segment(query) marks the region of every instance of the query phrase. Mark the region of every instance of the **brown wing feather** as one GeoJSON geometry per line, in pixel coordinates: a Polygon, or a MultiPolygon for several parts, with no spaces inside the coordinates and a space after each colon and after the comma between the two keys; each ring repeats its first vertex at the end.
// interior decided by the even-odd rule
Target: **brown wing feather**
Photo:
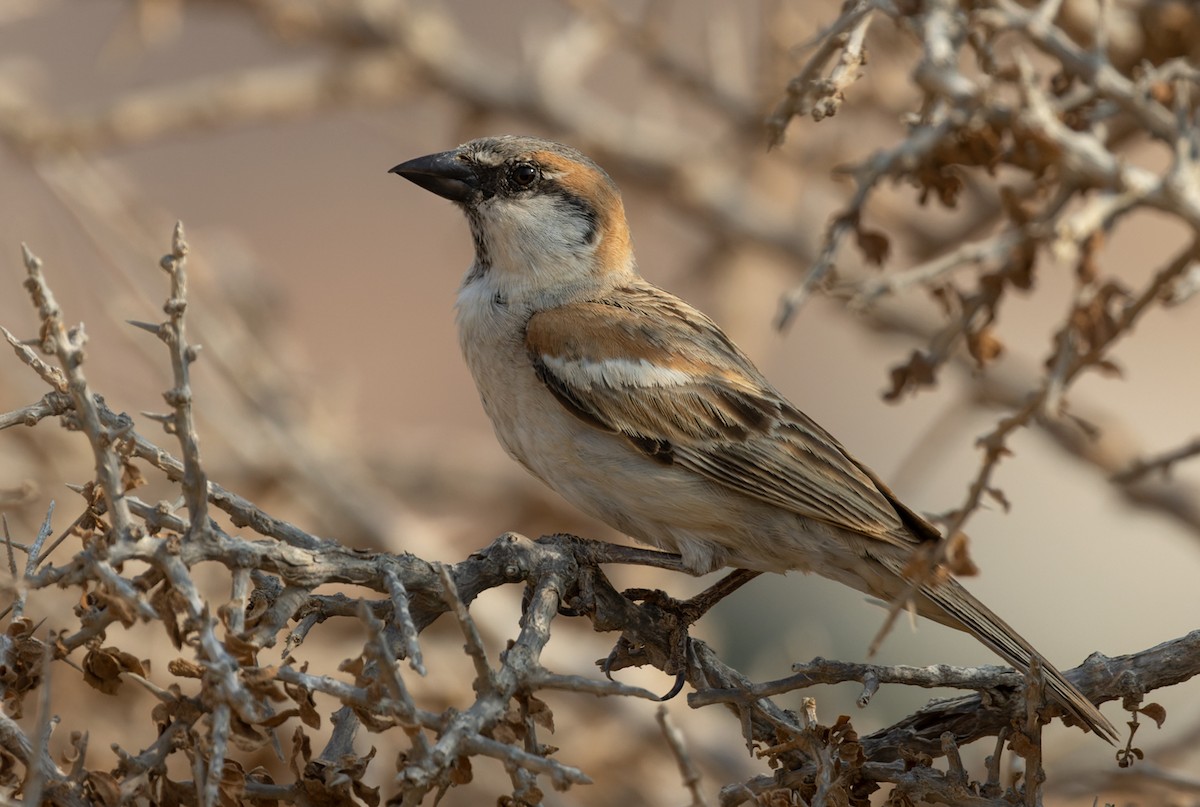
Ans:
{"type": "Polygon", "coordinates": [[[927,535],[911,530],[910,519],[921,523],[936,537],[936,531],[899,505],[884,485],[856,462],[832,436],[775,392],[752,364],[717,326],[696,310],[656,289],[623,289],[620,303],[603,300],[571,304],[535,314],[528,323],[525,344],[539,377],[562,404],[591,425],[623,435],[650,457],[687,467],[717,483],[807,517],[906,547],[927,535]],[[602,369],[617,364],[643,367],[646,383],[634,383],[602,369]],[[654,381],[651,369],[683,372],[687,375],[654,381]]]}

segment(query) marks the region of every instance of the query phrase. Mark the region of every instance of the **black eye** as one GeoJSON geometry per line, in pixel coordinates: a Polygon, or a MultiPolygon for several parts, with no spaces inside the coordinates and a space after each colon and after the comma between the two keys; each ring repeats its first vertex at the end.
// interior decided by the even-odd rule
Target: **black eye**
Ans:
{"type": "Polygon", "coordinates": [[[520,163],[512,167],[510,172],[510,176],[514,184],[520,187],[526,187],[530,185],[537,179],[538,171],[534,165],[527,163],[520,163]]]}

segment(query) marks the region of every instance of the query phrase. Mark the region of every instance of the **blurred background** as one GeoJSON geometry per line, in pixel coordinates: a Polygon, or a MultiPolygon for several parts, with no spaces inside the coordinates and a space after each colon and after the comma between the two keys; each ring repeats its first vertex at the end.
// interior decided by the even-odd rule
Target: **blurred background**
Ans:
{"type": "MultiPolygon", "coordinates": [[[[126,320],[158,321],[168,285],[157,264],[178,218],[188,230],[193,287],[189,326],[204,350],[192,377],[210,478],[314,533],[355,545],[455,563],[507,530],[623,540],[546,492],[498,449],[458,351],[452,303],[472,246],[457,209],[386,172],[393,164],[486,134],[531,133],[567,142],[596,158],[623,188],[642,274],[711,314],[790,398],[882,476],[914,509],[937,515],[961,506],[981,458],[974,442],[1036,383],[1072,297],[1073,265],[1043,262],[1031,292],[1008,296],[994,330],[1005,352],[982,371],[962,352],[927,389],[886,402],[891,370],[925,347],[946,316],[920,287],[856,310],[837,295],[817,294],[782,332],[774,326],[781,295],[804,280],[830,223],[855,190],[840,168],[900,139],[921,97],[909,78],[921,44],[888,22],[868,30],[868,65],[834,118],[794,120],[782,145],[768,150],[763,124],[841,3],[522,0],[518,3],[242,0],[7,0],[0,8],[0,323],[25,339],[36,334],[18,245],[38,254],[70,322],[87,323],[89,379],[116,411],[159,411],[170,376],[165,351],[126,320]]],[[[970,521],[971,553],[982,572],[967,585],[1063,669],[1093,653],[1128,654],[1189,632],[1200,609],[1200,473],[1196,461],[1144,482],[1152,496],[1108,480],[1127,461],[1182,446],[1197,435],[1196,304],[1151,312],[1113,353],[1122,376],[1085,375],[1070,391],[1071,411],[1100,429],[1084,449],[1069,450],[1046,429],[1021,430],[993,480],[1012,507],[993,501],[970,521]]],[[[754,680],[778,679],[815,655],[861,662],[884,613],[857,594],[820,579],[795,575],[755,580],[703,620],[694,633],[754,680]]],[[[684,804],[688,798],[647,702],[553,695],[560,759],[590,773],[597,784],[547,796],[547,804],[684,804]]],[[[995,181],[972,176],[954,208],[920,203],[913,187],[882,185],[865,211],[870,227],[889,236],[888,268],[904,269],[995,229],[1001,205],[995,181]]],[[[90,479],[92,462],[84,440],[45,424],[0,433],[0,491],[13,535],[35,533],[50,499],[70,500],[63,483],[90,479]]],[[[1117,775],[1109,746],[1057,724],[1047,729],[1048,799],[1174,803],[1151,777],[1117,775]]],[[[150,725],[134,724],[136,694],[101,697],[60,675],[55,683],[59,731],[92,730],[89,766],[105,767],[111,741],[136,752],[153,738],[150,725]]],[[[745,752],[736,718],[716,708],[692,712],[681,697],[669,704],[710,789],[767,771],[745,752]]],[[[1100,271],[1139,289],[1189,235],[1170,217],[1141,213],[1122,222],[1095,257],[1100,271]]],[[[1187,4],[1116,2],[1107,22],[1114,63],[1134,64],[1171,32],[1183,53],[1200,40],[1187,4]],[[1147,7],[1175,5],[1184,12],[1151,26],[1147,7]]],[[[1194,683],[1152,694],[1169,712],[1164,729],[1142,728],[1138,741],[1158,768],[1196,771],[1200,720],[1194,683]]],[[[875,659],[881,663],[996,663],[985,647],[939,626],[899,624],[875,659]]],[[[864,735],[918,708],[931,693],[885,686],[866,711],[853,706],[858,688],[844,685],[780,698],[791,709],[812,693],[823,723],[847,713],[864,735]]],[[[436,624],[424,637],[433,675],[412,686],[428,703],[454,703],[471,674],[454,628],[436,624]]],[[[551,670],[592,675],[614,640],[581,620],[559,619],[546,661],[551,670]]],[[[473,609],[496,653],[515,635],[520,592],[489,591],[473,609]]],[[[32,403],[46,390],[13,356],[0,360],[0,412],[32,403]]],[[[474,782],[447,795],[450,805],[490,802],[510,788],[501,765],[478,762],[474,782]]],[[[610,570],[617,585],[660,587],[681,598],[712,582],[623,567],[610,570]]],[[[152,629],[121,644],[156,661],[160,686],[175,651],[152,629]]],[[[1160,170],[1170,155],[1135,136],[1122,144],[1125,159],[1160,170]]],[[[393,739],[363,734],[385,762],[365,778],[389,793],[393,739]]],[[[837,255],[838,274],[854,279],[876,271],[852,245],[837,255]]],[[[621,673],[622,679],[664,692],[672,681],[655,671],[621,673]]],[[[340,660],[336,626],[306,650],[340,660]]],[[[53,628],[71,600],[29,614],[53,628]]],[[[1093,4],[1067,2],[1062,12],[1086,21],[1093,4]]]]}

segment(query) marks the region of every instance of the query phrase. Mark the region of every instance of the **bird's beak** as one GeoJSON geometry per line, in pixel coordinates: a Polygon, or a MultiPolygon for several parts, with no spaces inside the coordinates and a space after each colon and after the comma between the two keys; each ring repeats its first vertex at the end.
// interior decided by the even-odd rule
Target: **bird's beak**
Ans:
{"type": "Polygon", "coordinates": [[[460,159],[456,150],[416,158],[397,165],[388,171],[403,177],[425,189],[454,202],[465,203],[475,194],[479,187],[478,175],[474,166],[460,159]]]}

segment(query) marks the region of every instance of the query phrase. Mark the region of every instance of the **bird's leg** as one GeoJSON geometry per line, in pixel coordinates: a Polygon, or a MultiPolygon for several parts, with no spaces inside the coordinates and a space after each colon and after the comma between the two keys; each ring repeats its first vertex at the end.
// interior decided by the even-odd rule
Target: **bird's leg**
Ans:
{"type": "Polygon", "coordinates": [[[560,615],[571,617],[587,616],[594,613],[596,609],[596,583],[595,576],[602,573],[596,566],[582,566],[576,579],[577,587],[573,590],[567,593],[565,598],[561,601],[558,611],[560,615]]]}
{"type": "MultiPolygon", "coordinates": [[[[663,668],[664,672],[675,674],[676,680],[670,691],[659,699],[665,701],[674,697],[681,691],[686,681],[687,659],[689,648],[688,629],[721,600],[762,573],[743,569],[737,569],[689,600],[679,601],[660,590],[636,589],[627,590],[622,594],[629,599],[642,603],[643,607],[655,608],[664,612],[671,624],[670,657],[663,668]]],[[[606,674],[611,670],[612,664],[622,652],[628,654],[630,647],[625,647],[619,642],[604,665],[606,674]]]]}
{"type": "Polygon", "coordinates": [[[680,555],[657,550],[572,537],[576,543],[578,551],[587,553],[579,559],[595,564],[617,564],[646,566],[681,572],[690,573],[691,569],[684,563],[680,555]]]}
{"type": "Polygon", "coordinates": [[[735,569],[712,586],[689,600],[683,604],[689,616],[689,624],[693,624],[706,614],[712,607],[747,583],[759,576],[763,572],[744,569],[735,569]]]}
{"type": "MultiPolygon", "coordinates": [[[[621,636],[606,659],[599,662],[602,671],[610,680],[614,671],[626,667],[652,663],[676,677],[674,685],[660,700],[676,697],[686,683],[687,657],[689,650],[688,629],[717,603],[759,574],[749,570],[735,570],[691,599],[680,601],[659,590],[633,589],[622,592],[620,596],[631,602],[638,602],[648,625],[654,625],[668,633],[667,645],[671,648],[667,659],[651,660],[642,644],[628,635],[621,636]]],[[[595,542],[570,536],[560,535],[539,539],[546,541],[567,539],[571,542],[579,563],[578,588],[566,593],[558,613],[570,616],[595,615],[598,601],[604,591],[617,595],[596,564],[612,562],[636,563],[686,571],[677,555],[595,542]]]]}
{"type": "Polygon", "coordinates": [[[629,599],[658,607],[670,612],[678,617],[681,625],[685,627],[695,623],[720,601],[762,573],[743,569],[735,569],[716,583],[690,599],[681,601],[671,597],[661,590],[641,589],[628,589],[622,594],[629,599]]]}

